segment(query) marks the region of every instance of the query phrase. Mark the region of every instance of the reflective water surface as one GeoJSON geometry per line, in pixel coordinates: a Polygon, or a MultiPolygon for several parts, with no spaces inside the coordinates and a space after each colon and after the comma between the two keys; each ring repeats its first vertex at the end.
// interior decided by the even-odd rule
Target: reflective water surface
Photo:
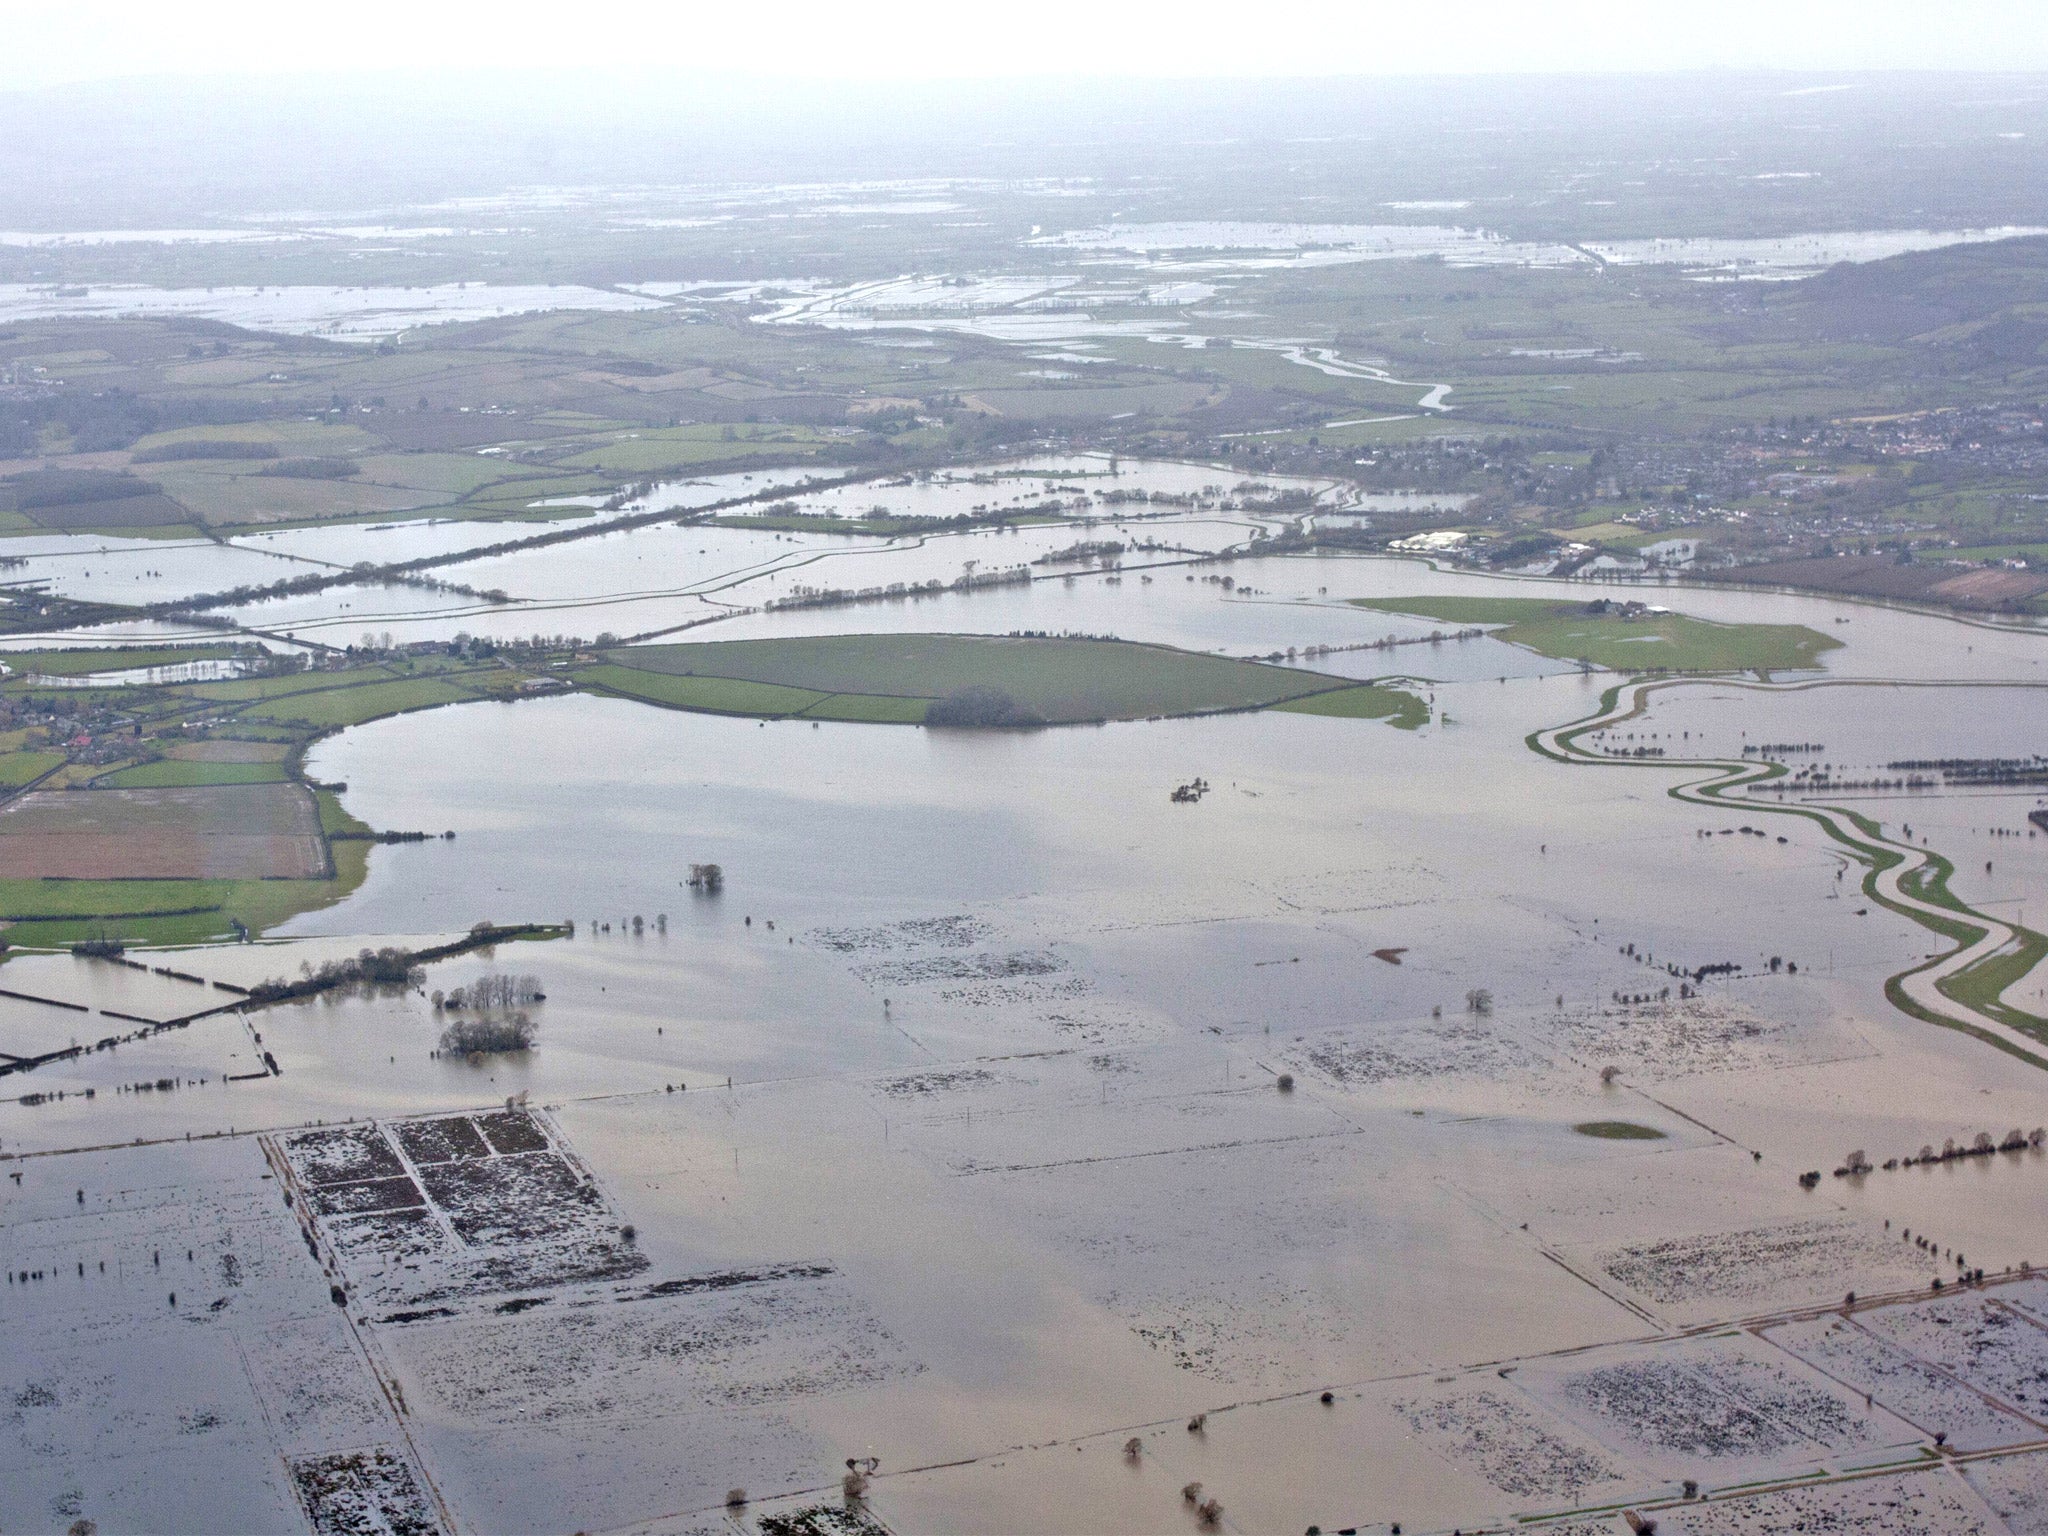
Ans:
{"type": "MultiPolygon", "coordinates": [[[[295,1520],[306,1456],[402,1445],[458,1527],[724,1531],[728,1489],[769,1510],[833,1501],[846,1456],[880,1457],[871,1508],[892,1530],[1194,1530],[1182,1485],[1199,1480],[1235,1530],[1447,1528],[1595,1507],[1710,1486],[1916,1456],[1925,1425],[1814,1370],[1785,1341],[1686,1331],[1954,1280],[1958,1252],[1999,1278],[2048,1220],[2048,1155],[2031,1151],[1833,1179],[1851,1148],[1884,1159],[2048,1120],[2042,1070],[1891,1008],[1884,981],[1940,941],[1867,900],[1820,829],[1759,806],[1760,838],[1664,794],[1685,768],[1560,764],[1527,749],[1530,732],[1592,713],[1615,678],[1341,600],[1411,594],[1588,595],[1587,587],[1438,572],[1417,561],[1266,557],[1190,567],[1176,550],[1126,552],[1121,571],[851,607],[734,613],[702,636],[928,629],[1102,632],[1242,655],[1400,639],[1299,664],[1425,679],[1438,714],[1423,730],[1280,713],[1013,733],[717,719],[582,695],[428,710],[329,737],[307,762],[371,826],[458,834],[374,850],[363,888],[266,942],[144,957],[200,982],[62,954],[9,962],[0,1054],[31,1055],[131,1026],[54,1002],[162,1021],[369,944],[421,944],[482,921],[573,921],[574,935],[436,963],[418,985],[226,1013],[0,1083],[0,1267],[49,1276],[1,1291],[19,1422],[60,1413],[68,1450],[0,1482],[0,1524],[34,1528],[56,1501],[197,1528],[208,1471],[237,1529],[295,1520]],[[334,1124],[497,1110],[524,1094],[538,1143],[439,1160],[417,1129],[390,1143],[395,1185],[326,1173],[334,1124]],[[1704,1380],[1795,1427],[1694,1454],[1646,1444],[1595,1388],[1619,1380],[1668,1409],[1704,1380]],[[442,1050],[446,993],[500,970],[539,978],[534,1049],[497,1057],[442,1050]],[[444,1283],[445,1248],[403,1249],[386,1198],[512,1264],[502,1288],[444,1283]],[[585,1196],[545,1232],[517,1180],[554,1158],[585,1196]],[[1573,1130],[1606,1121],[1658,1134],[1620,1141],[1573,1130]],[[684,883],[707,862],[725,871],[715,896],[684,883]]],[[[2037,751],[2043,636],[1808,597],[1673,587],[1659,599],[1707,619],[1807,623],[1843,640],[1820,678],[1961,679],[1979,686],[1751,693],[1720,682],[1669,689],[1611,745],[1730,756],[1746,742],[1820,741],[1842,763],[2037,751]]],[[[1068,527],[885,544],[665,526],[482,562],[464,580],[505,586],[519,627],[623,633],[817,586],[921,580],[1051,552],[1083,535],[1068,527]]],[[[2041,904],[2045,840],[2021,835],[2031,794],[1874,801],[1952,854],[1965,899],[2041,904]]],[[[376,590],[376,612],[273,608],[269,623],[488,633],[492,616],[376,590]]],[[[1128,532],[1195,551],[1246,537],[1242,515],[1195,511],[1128,532]]],[[[2032,1437],[1994,1412],[1986,1445],[2032,1437]]]]}

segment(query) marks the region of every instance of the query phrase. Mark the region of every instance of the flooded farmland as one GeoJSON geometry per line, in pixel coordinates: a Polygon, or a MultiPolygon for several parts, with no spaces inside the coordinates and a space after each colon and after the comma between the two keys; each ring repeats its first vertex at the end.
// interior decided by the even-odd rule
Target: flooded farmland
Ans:
{"type": "MultiPolygon", "coordinates": [[[[1886,984],[1936,936],[1857,891],[1837,840],[1758,795],[1752,835],[1721,835],[1732,814],[1666,796],[1702,760],[1771,753],[1873,777],[1890,761],[2019,758],[2038,747],[2039,634],[1799,596],[1670,588],[1665,599],[1706,620],[1805,624],[1843,639],[1821,671],[1761,688],[1679,683],[1581,745],[1622,762],[1560,762],[1530,749],[1531,734],[1597,715],[1612,675],[1345,598],[1587,592],[1336,555],[1202,559],[1251,537],[1245,516],[1190,508],[1090,533],[1159,543],[1117,565],[1030,566],[1083,537],[1068,525],[901,540],[720,528],[635,528],[463,573],[515,596],[519,624],[627,630],[713,617],[716,639],[864,631],[1087,632],[1422,683],[1424,727],[1271,712],[1000,733],[670,712],[595,694],[455,704],[348,728],[314,742],[305,769],[368,825],[434,834],[372,851],[355,892],[241,945],[13,959],[0,998],[0,1055],[18,1060],[121,1037],[6,1080],[0,1108],[0,1267],[7,1269],[3,1525],[313,1528],[736,1530],[1470,1529],[1535,1518],[1618,1532],[1624,1505],[1703,1533],[1904,1503],[1922,1530],[1992,1530],[1985,1509],[2023,1507],[2040,1461],[2048,1312],[2027,1269],[2048,1205],[2043,1069],[1891,1006],[1886,984]],[[382,944],[419,950],[483,922],[560,925],[432,963],[417,980],[242,1007],[251,991],[382,944]],[[769,583],[823,565],[861,588],[1008,558],[1050,579],[829,608],[772,607],[769,583]],[[452,997],[508,969],[537,977],[528,1050],[451,1050],[452,997]],[[1723,1517],[1714,1494],[1758,1482],[1786,1487],[1723,1517]],[[1989,1132],[1989,1155],[1917,1160],[1989,1132]]],[[[2036,784],[1877,791],[1862,812],[1946,851],[1963,901],[2002,911],[2043,895],[2036,784]]],[[[297,635],[337,622],[489,633],[488,618],[281,597],[259,627],[297,635]]]]}
{"type": "Polygon", "coordinates": [[[1557,7],[1494,6],[1483,28],[1349,9],[1312,28],[1170,26],[1100,8],[1079,51],[1040,11],[905,28],[846,11],[771,17],[642,6],[630,30],[421,16],[403,34],[141,7],[111,32],[51,5],[6,35],[0,174],[0,1531],[87,1536],[2048,1536],[2048,84],[2020,31],[1878,1],[1861,27],[1694,12],[1560,28],[1557,7]]]}

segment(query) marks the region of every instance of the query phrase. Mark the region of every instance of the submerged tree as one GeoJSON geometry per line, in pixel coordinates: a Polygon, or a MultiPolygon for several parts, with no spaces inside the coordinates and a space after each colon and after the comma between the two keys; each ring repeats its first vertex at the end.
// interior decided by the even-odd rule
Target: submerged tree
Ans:
{"type": "Polygon", "coordinates": [[[545,1000],[538,977],[531,974],[488,973],[465,987],[452,989],[438,1005],[453,1009],[468,1008],[478,1010],[508,1009],[545,1000]]]}
{"type": "Polygon", "coordinates": [[[482,1055],[524,1052],[532,1048],[537,1035],[537,1026],[527,1014],[520,1012],[498,1017],[468,1016],[450,1024],[441,1037],[441,1048],[447,1052],[460,1055],[482,1055]]]}

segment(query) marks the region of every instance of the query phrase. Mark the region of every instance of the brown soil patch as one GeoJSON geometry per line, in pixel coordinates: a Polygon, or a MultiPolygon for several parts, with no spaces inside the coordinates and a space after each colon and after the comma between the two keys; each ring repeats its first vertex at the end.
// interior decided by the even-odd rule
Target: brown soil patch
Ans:
{"type": "Polygon", "coordinates": [[[1891,556],[1845,556],[1832,558],[1803,559],[1737,567],[1726,575],[1746,583],[1781,585],[1903,599],[1917,597],[1941,578],[1939,568],[1923,565],[1901,565],[1891,556]]]}
{"type": "Polygon", "coordinates": [[[0,810],[0,879],[70,878],[77,879],[140,878],[173,879],[324,878],[330,870],[311,795],[294,783],[180,788],[35,792],[0,810]]]}
{"type": "Polygon", "coordinates": [[[1767,584],[1882,598],[1939,602],[1970,609],[1993,610],[2012,607],[2048,589],[2048,579],[2032,573],[2004,569],[1962,568],[1952,564],[1923,562],[1901,565],[1891,556],[1845,556],[1785,561],[1738,567],[1721,575],[1744,584],[1767,584]]]}
{"type": "Polygon", "coordinates": [[[2016,570],[1987,568],[1964,573],[1942,580],[1928,589],[1927,595],[1964,606],[1979,607],[2001,607],[2021,602],[2048,589],[2048,578],[2016,570]]]}
{"type": "Polygon", "coordinates": [[[290,744],[282,742],[223,740],[209,740],[172,744],[165,749],[165,757],[183,761],[245,763],[283,761],[290,750],[290,744]]]}

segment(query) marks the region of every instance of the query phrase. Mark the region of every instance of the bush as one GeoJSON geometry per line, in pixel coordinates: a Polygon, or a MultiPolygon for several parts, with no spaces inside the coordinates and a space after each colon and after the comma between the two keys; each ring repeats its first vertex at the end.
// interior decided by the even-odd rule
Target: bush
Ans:
{"type": "Polygon", "coordinates": [[[272,1002],[300,996],[309,996],[335,987],[359,984],[391,986],[413,985],[423,973],[412,951],[388,945],[376,951],[364,948],[353,959],[326,961],[317,969],[302,965],[302,975],[297,981],[277,977],[258,984],[248,994],[254,1002],[272,1002]]]}
{"type": "Polygon", "coordinates": [[[506,1009],[545,1000],[537,975],[526,974],[516,976],[506,973],[489,973],[464,987],[453,989],[443,999],[437,994],[437,1005],[455,1009],[506,1009]]]}
{"type": "Polygon", "coordinates": [[[1043,726],[1046,722],[1042,716],[1020,705],[1002,689],[984,686],[972,686],[954,692],[934,701],[927,710],[926,724],[936,726],[978,728],[1043,726]]]}

